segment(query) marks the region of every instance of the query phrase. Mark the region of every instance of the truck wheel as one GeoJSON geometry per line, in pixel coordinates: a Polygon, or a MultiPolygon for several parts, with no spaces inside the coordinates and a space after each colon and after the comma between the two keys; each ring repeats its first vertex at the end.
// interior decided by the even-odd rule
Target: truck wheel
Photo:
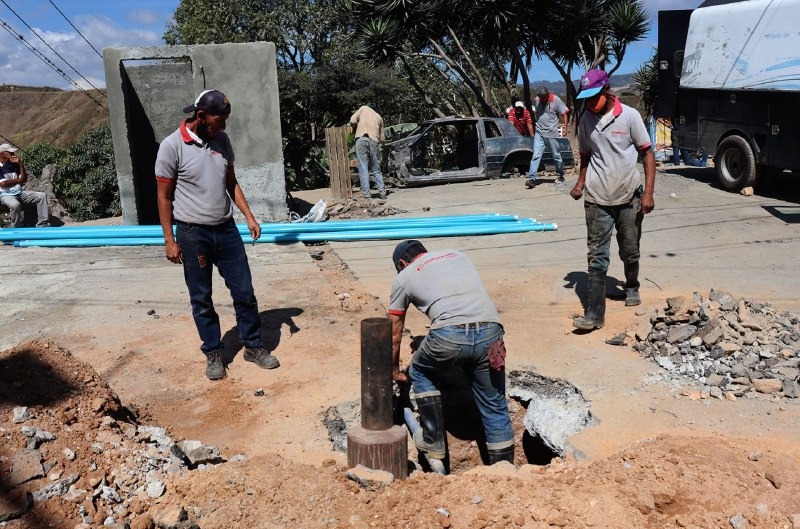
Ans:
{"type": "Polygon", "coordinates": [[[532,154],[517,153],[508,156],[504,162],[501,171],[501,177],[507,177],[516,172],[523,176],[527,176],[531,161],[532,154]]]}
{"type": "Polygon", "coordinates": [[[735,134],[724,139],[718,146],[714,161],[719,182],[727,190],[739,190],[746,187],[755,185],[758,175],[755,157],[751,145],[742,137],[735,134]]]}

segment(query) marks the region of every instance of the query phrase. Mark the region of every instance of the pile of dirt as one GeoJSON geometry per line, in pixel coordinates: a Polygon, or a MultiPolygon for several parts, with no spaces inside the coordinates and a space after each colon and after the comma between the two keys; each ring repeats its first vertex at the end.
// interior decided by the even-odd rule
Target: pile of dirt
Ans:
{"type": "Polygon", "coordinates": [[[164,428],[141,424],[133,411],[121,405],[118,398],[92,369],[75,358],[70,352],[46,341],[35,341],[22,344],[0,354],[0,431],[5,439],[0,449],[0,522],[21,518],[19,527],[60,527],[71,528],[80,526],[141,527],[152,526],[150,511],[156,509],[159,499],[165,493],[167,476],[225,461],[215,448],[195,441],[173,442],[164,428]]]}
{"type": "Polygon", "coordinates": [[[163,428],[141,425],[146,420],[122,405],[96,373],[65,350],[49,342],[37,340],[0,353],[0,417],[2,421],[0,516],[13,514],[6,528],[86,528],[99,526],[136,529],[165,528],[171,529],[236,527],[303,528],[513,528],[596,527],[634,528],[679,527],[800,527],[800,464],[792,452],[765,441],[739,441],[716,436],[663,436],[636,444],[610,457],[588,464],[572,457],[556,458],[547,466],[498,464],[492,467],[476,466],[449,477],[415,471],[407,480],[384,483],[348,479],[348,470],[333,457],[316,466],[290,461],[274,453],[252,458],[238,456],[225,463],[192,464],[186,462],[186,452],[175,449],[163,428]],[[39,451],[42,459],[30,458],[31,451],[39,451]],[[30,479],[14,484],[27,473],[30,479]]]}

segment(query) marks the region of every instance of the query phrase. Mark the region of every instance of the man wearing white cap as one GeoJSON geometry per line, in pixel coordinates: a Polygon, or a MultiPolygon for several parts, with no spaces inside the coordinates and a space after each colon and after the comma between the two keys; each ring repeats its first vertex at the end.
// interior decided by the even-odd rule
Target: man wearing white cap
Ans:
{"type": "Polygon", "coordinates": [[[44,227],[49,226],[49,211],[45,192],[26,191],[21,188],[27,181],[27,175],[22,160],[15,153],[19,150],[6,142],[0,145],[0,202],[9,208],[13,227],[20,227],[24,226],[24,205],[35,205],[37,210],[37,227],[44,227]]]}

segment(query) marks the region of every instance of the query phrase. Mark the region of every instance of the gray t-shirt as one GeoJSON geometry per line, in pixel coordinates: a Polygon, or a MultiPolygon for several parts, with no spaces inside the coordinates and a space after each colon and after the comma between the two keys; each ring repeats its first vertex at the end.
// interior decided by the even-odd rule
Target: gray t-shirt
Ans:
{"type": "Polygon", "coordinates": [[[202,225],[218,225],[233,217],[232,201],[227,192],[226,183],[227,166],[234,162],[234,153],[228,135],[221,131],[214,139],[205,143],[187,129],[184,124],[160,143],[155,166],[156,179],[176,180],[176,184],[173,205],[173,215],[175,220],[202,225]]]}
{"type": "Polygon", "coordinates": [[[626,204],[632,199],[636,190],[644,182],[637,166],[639,151],[650,147],[651,143],[649,135],[640,114],[634,109],[615,100],[614,108],[603,116],[586,111],[581,117],[578,137],[580,154],[590,154],[586,176],[584,194],[586,201],[602,205],[610,206],[626,204]]]}
{"type": "Polygon", "coordinates": [[[482,322],[500,322],[497,310],[486,292],[478,272],[466,255],[454,249],[424,253],[397,275],[393,283],[388,311],[391,314],[404,314],[411,303],[431,319],[430,329],[435,329],[453,325],[482,322]]]}
{"type": "Polygon", "coordinates": [[[560,98],[554,94],[549,94],[549,97],[543,101],[537,96],[535,100],[536,122],[536,132],[543,137],[559,137],[559,133],[558,129],[560,121],[560,117],[569,110],[560,98]]]}

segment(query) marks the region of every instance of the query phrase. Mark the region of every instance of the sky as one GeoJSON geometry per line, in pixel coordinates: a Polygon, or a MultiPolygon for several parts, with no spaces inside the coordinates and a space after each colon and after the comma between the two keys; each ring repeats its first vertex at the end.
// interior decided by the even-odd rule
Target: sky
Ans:
{"type": "MultiPolygon", "coordinates": [[[[103,61],[59,12],[54,4],[98,51],[105,47],[132,47],[164,44],[162,36],[180,0],[139,0],[132,2],[113,0],[0,0],[0,84],[14,84],[32,86],[51,86],[64,89],[76,89],[76,84],[83,88],[105,88],[103,61]],[[73,81],[67,80],[25,47],[15,35],[20,35],[73,81]],[[65,64],[58,55],[64,58],[70,65],[65,64]]],[[[687,9],[697,7],[702,0],[645,0],[645,5],[651,20],[651,29],[645,39],[630,45],[618,73],[632,73],[649,57],[657,43],[657,11],[663,9],[687,9]]],[[[561,81],[560,74],[547,60],[534,63],[529,73],[532,80],[561,81]]],[[[581,72],[575,72],[576,79],[581,72]]]]}

